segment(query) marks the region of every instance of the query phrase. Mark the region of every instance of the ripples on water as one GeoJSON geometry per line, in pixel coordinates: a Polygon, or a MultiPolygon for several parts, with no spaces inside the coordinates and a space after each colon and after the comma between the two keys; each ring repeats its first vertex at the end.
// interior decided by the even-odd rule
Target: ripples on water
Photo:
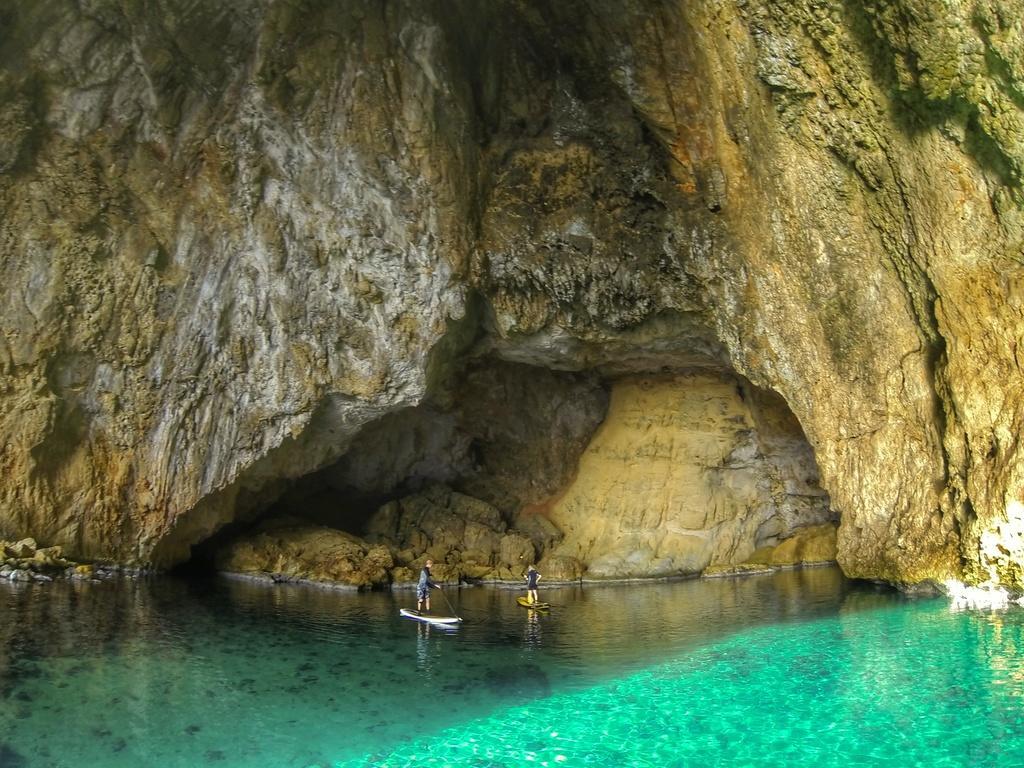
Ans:
{"type": "Polygon", "coordinates": [[[888,591],[850,584],[835,569],[813,569],[765,577],[545,590],[542,596],[555,604],[550,614],[536,614],[514,604],[515,592],[482,588],[447,593],[467,622],[452,632],[398,618],[397,609],[414,603],[412,593],[353,594],[232,581],[190,582],[169,579],[139,582],[0,586],[0,767],[106,766],[440,766],[605,765],[609,766],[804,765],[1024,765],[1022,612],[952,614],[944,601],[910,601],[888,591]]]}

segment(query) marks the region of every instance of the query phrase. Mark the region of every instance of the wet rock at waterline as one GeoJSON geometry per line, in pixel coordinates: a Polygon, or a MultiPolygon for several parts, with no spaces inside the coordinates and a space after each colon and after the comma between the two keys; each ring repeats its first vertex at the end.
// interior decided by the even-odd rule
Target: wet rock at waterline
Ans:
{"type": "Polygon", "coordinates": [[[809,565],[819,565],[835,563],[837,555],[836,538],[837,531],[835,525],[826,523],[797,530],[788,538],[773,546],[764,547],[754,552],[742,562],[731,564],[719,564],[706,568],[702,574],[707,577],[769,572],[781,568],[809,565]]]}
{"type": "MultiPolygon", "coordinates": [[[[168,567],[227,524],[258,519],[295,485],[355,452],[364,427],[433,399],[444,405],[456,396],[467,361],[488,358],[549,371],[583,372],[612,390],[623,377],[714,372],[774,394],[798,422],[832,509],[839,513],[838,559],[847,574],[904,583],[952,579],[1022,588],[1024,329],[1023,89],[1016,0],[922,8],[911,0],[825,5],[756,0],[742,2],[444,3],[164,3],[157,15],[134,3],[13,3],[0,30],[0,280],[0,464],[0,536],[63,546],[71,558],[168,567]]],[[[709,493],[710,520],[694,520],[696,506],[655,504],[649,517],[629,517],[585,454],[579,478],[539,450],[517,465],[538,470],[536,493],[493,461],[510,430],[482,430],[465,444],[461,490],[498,508],[510,524],[523,513],[547,515],[565,536],[549,553],[612,574],[667,572],[740,561],[789,525],[758,516],[778,495],[728,486],[740,453],[719,467],[721,485],[686,480],[686,488],[709,493]],[[641,559],[614,550],[614,529],[628,534],[641,559]],[[712,545],[695,539],[710,527],[735,530],[712,545]]],[[[630,489],[645,469],[641,460],[612,464],[630,489]]],[[[391,498],[424,488],[415,461],[391,498]]],[[[590,444],[582,429],[565,455],[590,444]]]]}
{"type": "Polygon", "coordinates": [[[88,580],[94,577],[96,570],[92,564],[80,564],[65,558],[62,546],[41,547],[31,538],[14,542],[0,541],[0,552],[3,556],[0,560],[0,578],[15,582],[48,582],[58,578],[66,578],[76,580],[88,580]]]}
{"type": "MultiPolygon", "coordinates": [[[[520,584],[527,566],[537,563],[546,583],[615,579],[642,576],[695,575],[701,571],[696,567],[651,573],[640,570],[610,570],[601,563],[595,568],[575,557],[535,548],[528,535],[507,528],[498,511],[487,503],[436,485],[428,490],[384,505],[368,522],[365,538],[294,519],[274,519],[261,524],[256,531],[230,542],[216,557],[220,571],[264,578],[278,582],[298,581],[360,588],[389,585],[409,588],[418,580],[420,569],[428,558],[433,561],[432,577],[440,583],[502,582],[520,584]]],[[[799,529],[775,546],[756,551],[748,562],[739,564],[729,573],[740,572],[754,562],[761,564],[759,570],[835,561],[835,525],[826,524],[799,529]]],[[[627,563],[639,562],[650,553],[630,548],[628,540],[616,553],[627,563]]],[[[705,571],[708,576],[726,572],[726,566],[705,571]]]]}
{"type": "Polygon", "coordinates": [[[230,573],[269,578],[275,581],[307,581],[361,588],[387,584],[393,561],[387,548],[379,545],[370,545],[356,537],[337,530],[305,524],[295,520],[278,520],[266,523],[256,532],[235,541],[218,556],[217,568],[230,573]]]}
{"type": "Polygon", "coordinates": [[[409,586],[418,579],[421,566],[429,558],[434,561],[433,575],[437,581],[519,581],[527,565],[534,562],[535,551],[529,537],[507,529],[498,511],[486,502],[437,486],[382,506],[367,523],[365,539],[338,530],[291,520],[272,520],[262,524],[256,532],[229,543],[216,559],[220,571],[266,576],[278,581],[311,581],[366,587],[390,584],[409,586]]]}

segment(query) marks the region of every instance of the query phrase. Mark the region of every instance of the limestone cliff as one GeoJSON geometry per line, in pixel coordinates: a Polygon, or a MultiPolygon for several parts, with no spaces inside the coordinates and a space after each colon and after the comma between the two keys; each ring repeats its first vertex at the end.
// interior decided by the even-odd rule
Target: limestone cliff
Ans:
{"type": "MultiPolygon", "coordinates": [[[[265,510],[303,478],[354,456],[367,426],[458,391],[466,361],[493,359],[598,377],[614,391],[623,377],[704,372],[745,380],[783,400],[801,426],[839,519],[839,559],[847,573],[904,583],[959,578],[1024,588],[1024,465],[1020,452],[1024,333],[1024,67],[1020,0],[974,0],[954,5],[905,0],[783,2],[779,0],[635,0],[364,2],[244,0],[230,4],[120,0],[0,2],[0,251],[4,290],[0,352],[0,535],[63,545],[71,556],[170,564],[225,523],[265,510]]],[[[494,492],[512,506],[530,501],[520,487],[507,483],[494,492]]]]}
{"type": "Polygon", "coordinates": [[[818,485],[817,469],[805,439],[784,407],[718,376],[693,375],[622,380],[615,385],[607,418],[582,455],[576,479],[552,505],[548,516],[565,536],[554,553],[581,560],[590,578],[657,576],[699,573],[709,566],[741,562],[756,550],[792,536],[797,529],[832,520],[828,499],[818,485]]]}

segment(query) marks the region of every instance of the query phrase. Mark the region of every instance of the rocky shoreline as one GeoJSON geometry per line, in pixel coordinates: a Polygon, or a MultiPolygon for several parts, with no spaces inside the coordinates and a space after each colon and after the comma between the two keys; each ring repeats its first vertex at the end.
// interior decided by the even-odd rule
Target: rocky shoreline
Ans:
{"type": "Polygon", "coordinates": [[[414,587],[420,570],[428,558],[432,560],[434,580],[447,585],[478,585],[519,588],[527,565],[535,564],[544,576],[544,586],[631,582],[768,573],[788,568],[836,563],[836,526],[829,524],[806,526],[775,545],[759,549],[740,561],[713,564],[699,570],[645,575],[598,575],[588,572],[587,564],[534,542],[526,531],[506,528],[496,514],[488,516],[487,506],[478,502],[472,505],[450,507],[442,513],[431,508],[431,536],[412,522],[422,518],[385,508],[381,519],[372,519],[365,537],[295,519],[271,520],[228,545],[217,557],[217,570],[225,575],[268,583],[296,583],[336,589],[408,589],[414,587]]]}
{"type": "Polygon", "coordinates": [[[39,547],[34,539],[27,538],[12,542],[0,539],[0,552],[4,556],[0,561],[0,580],[15,583],[46,583],[56,581],[99,581],[120,577],[134,578],[157,574],[154,569],[133,567],[107,563],[79,562],[66,557],[61,546],[39,547]]]}
{"type": "MultiPolygon", "coordinates": [[[[544,581],[542,588],[546,590],[588,586],[641,585],[645,584],[766,575],[785,571],[817,568],[838,567],[837,560],[805,562],[791,564],[764,565],[760,564],[745,564],[724,568],[708,569],[703,573],[661,576],[621,578],[585,578],[570,580],[544,581]]],[[[360,592],[368,589],[341,582],[333,581],[321,581],[299,578],[290,578],[277,574],[220,571],[216,574],[222,578],[247,582],[268,586],[291,585],[331,591],[360,592]]],[[[438,581],[446,588],[468,589],[485,588],[504,590],[522,590],[525,583],[521,580],[460,581],[438,581]]],[[[416,589],[416,582],[402,582],[375,586],[372,591],[410,592],[416,589]]]]}
{"type": "MultiPolygon", "coordinates": [[[[4,556],[0,569],[0,579],[16,583],[46,583],[60,580],[81,581],[100,581],[118,577],[137,578],[161,574],[156,570],[125,567],[114,564],[81,563],[65,558],[61,546],[39,547],[35,540],[30,538],[14,542],[0,541],[0,549],[4,556]]],[[[582,585],[643,583],[766,574],[783,570],[837,565],[834,554],[834,530],[832,534],[832,557],[828,559],[828,531],[816,531],[793,538],[804,540],[800,550],[805,560],[787,560],[778,556],[772,561],[772,552],[756,553],[748,561],[734,565],[709,567],[700,573],[620,578],[588,578],[584,573],[576,578],[545,578],[545,589],[582,585]],[[814,542],[809,549],[807,540],[814,542]]],[[[400,566],[379,576],[398,576],[389,581],[384,578],[369,582],[359,577],[348,581],[323,577],[297,570],[296,565],[283,560],[278,552],[278,565],[286,566],[285,570],[218,570],[221,577],[268,585],[289,584],[328,590],[361,591],[369,589],[412,590],[416,585],[415,575],[423,563],[418,562],[400,566]]],[[[521,589],[522,581],[516,578],[470,578],[450,564],[440,563],[434,566],[435,580],[444,585],[462,588],[487,587],[502,589],[521,589]]],[[[359,541],[356,537],[332,531],[353,542],[359,541]]],[[[359,572],[349,564],[346,568],[350,574],[359,572]]],[[[378,545],[377,558],[386,549],[378,545]]]]}
{"type": "Polygon", "coordinates": [[[62,546],[39,547],[34,539],[28,538],[14,542],[0,541],[0,549],[4,556],[3,563],[0,567],[0,580],[8,580],[12,582],[49,582],[59,579],[88,580],[96,577],[97,569],[93,564],[79,563],[65,558],[62,546]]]}

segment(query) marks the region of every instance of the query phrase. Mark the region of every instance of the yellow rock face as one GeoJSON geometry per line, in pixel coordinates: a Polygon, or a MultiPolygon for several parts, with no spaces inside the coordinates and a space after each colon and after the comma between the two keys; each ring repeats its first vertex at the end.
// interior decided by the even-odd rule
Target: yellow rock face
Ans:
{"type": "Polygon", "coordinates": [[[822,524],[799,530],[776,546],[762,548],[750,555],[743,565],[791,566],[795,565],[834,562],[837,556],[837,530],[834,524],[822,524]]]}
{"type": "Polygon", "coordinates": [[[817,469],[796,425],[780,403],[741,389],[734,378],[709,374],[692,374],[662,377],[631,377],[614,384],[608,416],[582,456],[575,481],[552,507],[549,517],[566,535],[556,553],[577,558],[586,566],[585,578],[621,578],[698,573],[709,565],[740,562],[765,543],[775,543],[799,526],[829,519],[827,496],[816,486],[817,469]]]}

